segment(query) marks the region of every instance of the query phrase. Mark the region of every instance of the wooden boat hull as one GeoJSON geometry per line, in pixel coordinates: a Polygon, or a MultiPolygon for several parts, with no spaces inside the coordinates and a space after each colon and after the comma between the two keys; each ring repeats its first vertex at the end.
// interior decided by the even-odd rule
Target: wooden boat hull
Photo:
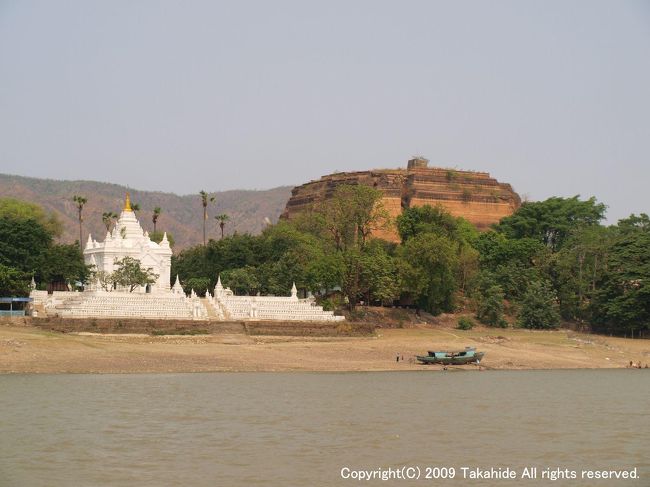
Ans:
{"type": "Polygon", "coordinates": [[[427,365],[435,364],[448,365],[463,365],[471,363],[479,363],[482,359],[484,355],[484,352],[477,352],[472,355],[466,356],[443,357],[427,356],[416,356],[416,359],[421,363],[427,365]]]}

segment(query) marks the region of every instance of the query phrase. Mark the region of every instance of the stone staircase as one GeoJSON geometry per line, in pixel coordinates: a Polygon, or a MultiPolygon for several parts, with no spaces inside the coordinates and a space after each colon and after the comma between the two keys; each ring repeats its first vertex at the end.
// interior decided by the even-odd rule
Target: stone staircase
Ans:
{"type": "Polygon", "coordinates": [[[221,306],[215,306],[212,300],[208,298],[202,297],[201,301],[207,312],[208,320],[215,321],[213,320],[223,321],[225,318],[224,314],[220,307],[221,306]]]}

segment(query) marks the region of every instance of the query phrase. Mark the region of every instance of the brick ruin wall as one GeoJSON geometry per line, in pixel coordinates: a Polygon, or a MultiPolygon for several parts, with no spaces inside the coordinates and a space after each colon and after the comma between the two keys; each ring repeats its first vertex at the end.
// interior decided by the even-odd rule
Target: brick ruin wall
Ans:
{"type": "Polygon", "coordinates": [[[375,236],[393,241],[399,240],[394,223],[394,219],[401,214],[404,208],[428,205],[440,205],[455,216],[465,218],[481,230],[485,230],[502,218],[511,215],[521,204],[520,197],[509,184],[499,182],[487,173],[446,169],[442,168],[410,167],[409,169],[377,170],[331,174],[294,188],[281,218],[289,219],[301,212],[310,210],[324,200],[331,198],[338,186],[346,184],[360,184],[376,188],[383,193],[382,204],[393,219],[393,225],[388,229],[377,232],[375,236]]]}

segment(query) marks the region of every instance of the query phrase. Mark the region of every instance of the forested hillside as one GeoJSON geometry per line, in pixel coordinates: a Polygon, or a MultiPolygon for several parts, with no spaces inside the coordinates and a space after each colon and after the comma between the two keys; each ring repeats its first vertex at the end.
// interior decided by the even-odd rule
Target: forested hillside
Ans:
{"type": "MultiPolygon", "coordinates": [[[[32,178],[0,174],[0,197],[10,197],[35,203],[56,214],[63,224],[62,242],[73,242],[78,239],[77,209],[72,199],[75,194],[88,198],[83,210],[84,220],[84,240],[90,231],[96,239],[103,240],[106,230],[102,217],[103,213],[111,212],[119,214],[122,208],[126,191],[130,191],[131,201],[139,205],[141,210],[136,214],[144,228],[149,231],[153,230],[152,213],[155,207],[161,207],[161,213],[157,223],[157,230],[170,232],[174,238],[177,250],[202,242],[203,209],[199,194],[181,196],[171,193],[144,191],[114,184],[89,181],[64,181],[32,178]]],[[[290,195],[291,187],[280,187],[268,190],[236,190],[211,193],[216,199],[208,205],[207,238],[217,238],[220,234],[219,224],[213,217],[225,213],[229,218],[224,228],[226,235],[249,232],[257,235],[264,227],[266,219],[276,223],[290,195]]],[[[203,187],[207,192],[211,188],[203,187]]]]}

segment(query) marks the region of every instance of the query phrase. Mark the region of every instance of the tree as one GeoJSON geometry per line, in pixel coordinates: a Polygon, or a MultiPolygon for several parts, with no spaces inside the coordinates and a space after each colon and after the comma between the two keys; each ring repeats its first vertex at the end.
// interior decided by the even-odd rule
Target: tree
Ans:
{"type": "Polygon", "coordinates": [[[617,230],[611,227],[597,226],[580,227],[568,237],[565,244],[561,250],[552,256],[548,263],[546,273],[552,281],[558,293],[561,316],[570,319],[589,319],[589,306],[606,270],[608,256],[617,230]]]}
{"type": "Polygon", "coordinates": [[[618,221],[617,228],[619,232],[624,233],[635,232],[639,230],[644,231],[650,231],[650,218],[646,213],[642,213],[638,215],[633,214],[629,217],[618,221]]]}
{"type": "Polygon", "coordinates": [[[388,252],[382,241],[373,238],[366,246],[360,257],[361,263],[361,291],[366,297],[366,302],[377,301],[384,303],[392,303],[395,299],[399,298],[401,288],[397,272],[397,267],[394,259],[388,252]]]}
{"type": "Polygon", "coordinates": [[[458,270],[458,261],[457,244],[447,237],[430,233],[423,233],[407,240],[399,249],[401,281],[404,287],[404,292],[414,298],[420,307],[434,314],[453,311],[454,305],[454,294],[457,289],[456,277],[458,270]]]}
{"type": "Polygon", "coordinates": [[[518,317],[518,324],[524,328],[539,329],[551,329],[558,328],[560,323],[560,316],[557,303],[557,296],[551,286],[546,282],[539,280],[531,283],[523,297],[521,304],[521,308],[518,317]]]}
{"type": "Polygon", "coordinates": [[[232,269],[224,271],[221,276],[224,286],[228,287],[236,294],[253,294],[259,290],[259,281],[257,275],[257,270],[251,266],[247,266],[245,267],[232,269]]]}
{"type": "Polygon", "coordinates": [[[36,206],[26,203],[23,208],[17,200],[10,204],[11,211],[5,212],[3,217],[0,210],[0,264],[32,276],[39,282],[79,280],[83,282],[87,274],[87,268],[84,263],[80,248],[76,245],[59,245],[52,242],[56,228],[48,224],[50,220],[42,217],[46,214],[36,206]]]}
{"type": "Polygon", "coordinates": [[[479,252],[471,246],[467,244],[459,244],[458,259],[458,267],[457,280],[461,292],[465,293],[473,280],[479,271],[479,252]]]}
{"type": "Polygon", "coordinates": [[[453,240],[458,240],[458,220],[454,217],[440,205],[433,206],[427,205],[407,208],[397,217],[397,229],[403,243],[409,239],[423,233],[432,233],[445,236],[453,240]]]}
{"type": "Polygon", "coordinates": [[[39,281],[50,282],[77,282],[84,283],[90,275],[90,268],[84,262],[83,256],[79,248],[73,244],[52,244],[43,256],[42,263],[36,273],[39,281]]]}
{"type": "Polygon", "coordinates": [[[83,217],[82,213],[84,207],[87,202],[87,198],[79,195],[73,195],[73,201],[76,206],[78,211],[79,233],[79,245],[80,249],[83,249],[82,227],[83,217]]]}
{"type": "Polygon", "coordinates": [[[89,280],[98,283],[103,290],[107,292],[112,292],[114,288],[115,280],[114,274],[102,270],[98,271],[93,269],[90,273],[89,280]]]}
{"type": "Polygon", "coordinates": [[[612,332],[633,334],[650,328],[650,226],[642,223],[630,225],[631,221],[639,218],[635,217],[623,221],[616,230],[618,234],[608,251],[604,270],[598,282],[591,306],[592,320],[597,329],[612,332]]]}
{"type": "Polygon", "coordinates": [[[114,219],[115,221],[118,217],[118,215],[112,212],[105,212],[103,213],[102,214],[102,221],[106,227],[107,231],[110,231],[110,228],[114,219]]]}
{"type": "Polygon", "coordinates": [[[27,220],[31,219],[35,221],[40,225],[53,237],[60,237],[63,231],[63,225],[54,212],[46,213],[42,207],[36,204],[12,198],[0,198],[0,218],[7,218],[13,220],[27,220]]]}
{"type": "Polygon", "coordinates": [[[328,233],[338,251],[343,251],[350,247],[363,248],[368,238],[372,232],[385,228],[390,222],[389,216],[381,201],[382,195],[380,191],[373,188],[361,185],[342,185],[337,187],[332,198],[326,200],[317,211],[322,219],[324,227],[328,233]]]}
{"type": "Polygon", "coordinates": [[[571,198],[552,197],[544,201],[538,202],[526,202],[512,215],[502,219],[495,228],[509,238],[519,239],[526,237],[533,238],[541,242],[553,252],[558,251],[571,231],[583,226],[597,225],[604,218],[606,207],[603,203],[597,203],[594,197],[581,201],[578,195],[571,198]]]}
{"type": "Polygon", "coordinates": [[[132,203],[131,205],[131,209],[133,212],[133,213],[137,215],[137,212],[141,210],[141,208],[139,204],[137,203],[132,203]]]}
{"type": "Polygon", "coordinates": [[[32,218],[24,219],[12,219],[0,216],[0,264],[28,273],[36,272],[42,265],[49,248],[52,244],[52,237],[42,225],[32,218]]]}
{"type": "Polygon", "coordinates": [[[127,256],[121,259],[116,259],[114,263],[117,267],[112,276],[113,281],[119,285],[128,288],[131,293],[134,289],[140,286],[145,286],[149,284],[154,284],[160,275],[154,273],[151,268],[144,269],[141,265],[140,261],[131,257],[127,256]]]}
{"type": "Polygon", "coordinates": [[[216,216],[215,217],[215,218],[218,222],[221,232],[221,237],[223,240],[224,234],[224,229],[225,225],[230,219],[228,215],[226,214],[221,214],[216,216]]]}
{"type": "Polygon", "coordinates": [[[550,252],[542,243],[534,239],[526,237],[515,239],[493,231],[488,231],[478,237],[475,244],[479,254],[479,263],[482,275],[488,274],[495,284],[499,285],[504,293],[506,299],[520,299],[530,282],[541,277],[542,273],[541,264],[548,258],[544,255],[550,252]]]}
{"type": "Polygon", "coordinates": [[[476,317],[480,322],[489,326],[506,328],[507,324],[504,318],[504,293],[501,287],[492,280],[488,278],[483,280],[477,291],[476,299],[477,305],[476,317]]]}
{"type": "Polygon", "coordinates": [[[153,229],[153,233],[155,234],[157,230],[157,222],[160,216],[161,212],[161,208],[159,207],[155,207],[152,214],[153,229]]]}
{"type": "Polygon", "coordinates": [[[207,213],[207,209],[209,202],[213,202],[215,199],[215,197],[210,197],[209,194],[202,190],[199,192],[203,209],[203,245],[206,246],[206,229],[207,213]]]}
{"type": "Polygon", "coordinates": [[[319,223],[311,228],[321,228],[332,251],[340,253],[342,266],[341,271],[341,287],[348,300],[350,309],[354,309],[363,286],[361,281],[364,262],[362,254],[371,233],[386,227],[390,221],[389,216],[381,201],[382,193],[374,188],[361,185],[342,185],[337,187],[332,198],[328,199],[316,209],[314,215],[319,223]]]}
{"type": "Polygon", "coordinates": [[[30,275],[17,269],[0,264],[0,296],[6,297],[15,296],[27,296],[29,293],[29,289],[30,275]]]}

